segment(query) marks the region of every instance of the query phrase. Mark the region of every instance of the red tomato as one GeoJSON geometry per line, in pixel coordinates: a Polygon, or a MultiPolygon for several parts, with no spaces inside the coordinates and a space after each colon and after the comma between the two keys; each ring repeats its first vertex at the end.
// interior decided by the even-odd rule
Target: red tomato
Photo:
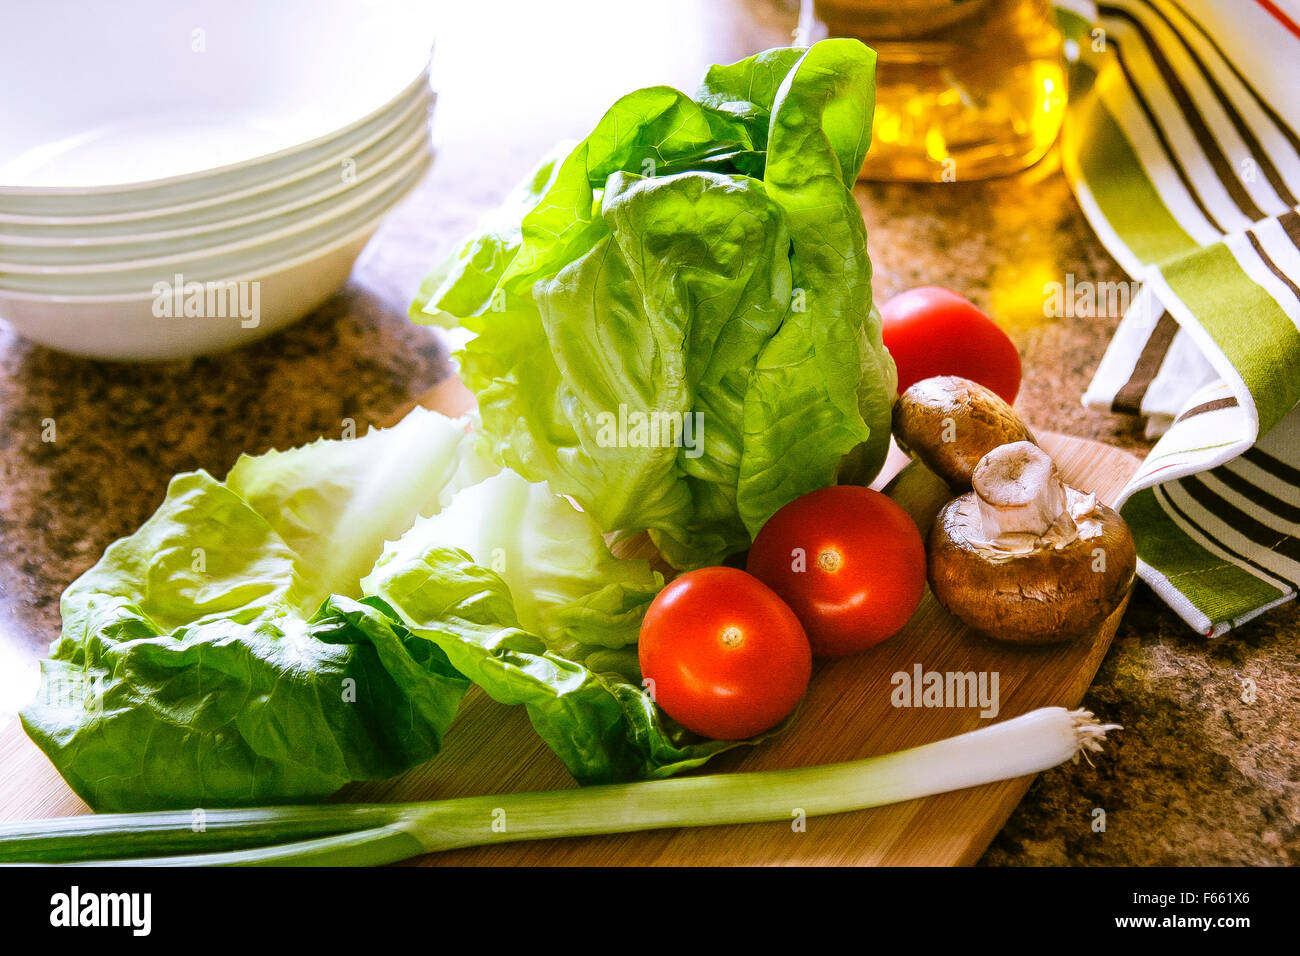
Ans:
{"type": "Polygon", "coordinates": [[[643,676],[654,683],[649,687],[657,704],[680,724],[703,736],[725,740],[743,739],[770,729],[793,711],[807,687],[811,672],[810,646],[796,615],[768,587],[742,570],[725,567],[709,567],[681,575],[663,589],[648,608],[639,635],[639,659],[643,676]]]}
{"type": "Polygon", "coordinates": [[[777,511],[760,530],[749,553],[747,569],[784,599],[802,623],[816,655],[834,657],[866,649],[893,635],[908,621],[922,598],[926,579],[926,557],[923,542],[915,523],[897,503],[880,493],[860,486],[838,485],[808,493],[777,511]]]}
{"type": "Polygon", "coordinates": [[[953,375],[973,380],[992,390],[1009,403],[1014,403],[1021,383],[1021,362],[1015,344],[993,321],[970,302],[954,292],[939,287],[921,287],[904,292],[887,301],[880,309],[883,322],[883,339],[898,367],[898,389],[900,393],[917,381],[938,375],[953,375]]]}

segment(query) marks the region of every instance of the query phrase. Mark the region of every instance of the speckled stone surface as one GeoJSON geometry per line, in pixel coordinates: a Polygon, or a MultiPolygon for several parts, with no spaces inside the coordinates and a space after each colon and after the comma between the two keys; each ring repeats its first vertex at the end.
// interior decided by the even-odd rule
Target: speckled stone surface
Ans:
{"type": "MultiPolygon", "coordinates": [[[[492,3],[471,5],[446,36],[437,120],[439,157],[428,179],[385,224],[342,293],[298,326],[228,354],[157,366],[107,365],[60,355],[23,342],[0,325],[0,652],[12,679],[59,632],[58,594],[116,538],[134,530],[159,504],[172,473],[200,467],[222,476],[239,455],[338,435],[349,418],[363,431],[449,373],[438,334],[408,323],[403,310],[425,269],[526,171],[529,161],[559,137],[579,135],[620,91],[659,80],[690,88],[704,65],[780,42],[794,19],[781,3],[734,0],[700,5],[707,28],[698,37],[646,38],[631,55],[604,53],[603,69],[566,71],[563,57],[548,57],[548,70],[524,71],[530,82],[484,75],[473,48],[475,33],[499,14],[492,3]],[[44,420],[54,420],[56,441],[41,440],[44,420]]],[[[1300,864],[1300,654],[1300,610],[1288,605],[1213,645],[1194,633],[1141,586],[1085,704],[1125,729],[1092,768],[1085,763],[1043,773],[983,858],[984,864],[1300,864]],[[1105,811],[1105,832],[1094,830],[1097,808],[1105,811]]],[[[1083,410],[1078,400],[1119,318],[1055,318],[1044,315],[1045,283],[1126,278],[1089,231],[1052,155],[1026,174],[998,181],[922,186],[868,184],[859,188],[880,299],[917,284],[945,285],[964,292],[1012,332],[1026,361],[1020,409],[1032,423],[1141,451],[1147,445],[1133,420],[1083,410]]],[[[539,18],[493,47],[500,63],[538,48],[537,33],[564,19],[539,18]]]]}

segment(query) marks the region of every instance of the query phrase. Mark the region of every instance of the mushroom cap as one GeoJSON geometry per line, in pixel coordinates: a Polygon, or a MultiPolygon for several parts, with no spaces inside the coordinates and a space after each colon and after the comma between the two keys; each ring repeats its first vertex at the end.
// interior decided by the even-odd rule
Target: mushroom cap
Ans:
{"type": "Polygon", "coordinates": [[[900,445],[920,459],[934,472],[955,488],[969,489],[974,468],[985,454],[999,446],[1020,441],[1035,441],[1034,436],[1012,407],[994,392],[975,382],[955,376],[938,376],[916,382],[900,396],[893,410],[893,431],[900,445]]]}
{"type": "Polygon", "coordinates": [[[967,517],[979,506],[973,491],[949,502],[938,514],[928,540],[928,572],[931,589],[941,604],[976,632],[1000,641],[1023,644],[1053,644],[1093,633],[1122,602],[1135,576],[1136,547],[1126,522],[1115,510],[1098,502],[1090,516],[1091,532],[1060,547],[1049,546],[1010,556],[991,553],[967,517]]]}

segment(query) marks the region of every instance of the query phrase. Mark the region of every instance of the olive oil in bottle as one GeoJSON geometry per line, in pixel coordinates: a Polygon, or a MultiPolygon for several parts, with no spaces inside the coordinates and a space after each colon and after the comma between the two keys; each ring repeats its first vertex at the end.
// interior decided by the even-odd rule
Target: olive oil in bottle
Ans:
{"type": "Polygon", "coordinates": [[[1051,148],[1064,117],[1066,94],[1062,39],[1048,0],[812,0],[814,15],[828,35],[856,37],[878,52],[876,103],[872,143],[860,178],[876,180],[946,181],[980,179],[1019,171],[1033,164],[1051,148]]]}

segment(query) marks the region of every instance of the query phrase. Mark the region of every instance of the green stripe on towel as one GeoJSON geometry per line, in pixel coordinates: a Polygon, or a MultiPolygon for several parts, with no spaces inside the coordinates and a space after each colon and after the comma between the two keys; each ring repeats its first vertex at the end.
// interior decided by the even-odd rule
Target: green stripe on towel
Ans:
{"type": "Polygon", "coordinates": [[[1300,332],[1275,299],[1244,272],[1228,247],[1219,243],[1161,267],[1161,272],[1175,294],[1185,303],[1241,376],[1254,399],[1259,414],[1261,434],[1271,429],[1300,399],[1300,332]]]}
{"type": "Polygon", "coordinates": [[[1130,525],[1137,543],[1139,558],[1159,571],[1215,625],[1232,622],[1253,610],[1284,597],[1285,593],[1209,551],[1188,536],[1158,502],[1153,489],[1148,488],[1134,494],[1124,505],[1121,512],[1130,525]]]}
{"type": "Polygon", "coordinates": [[[1077,107],[1074,121],[1087,129],[1087,135],[1080,137],[1078,162],[1089,189],[1109,224],[1138,259],[1145,263],[1161,262],[1196,251],[1200,246],[1178,224],[1166,206],[1116,123],[1099,99],[1089,93],[1087,102],[1077,107]]]}

